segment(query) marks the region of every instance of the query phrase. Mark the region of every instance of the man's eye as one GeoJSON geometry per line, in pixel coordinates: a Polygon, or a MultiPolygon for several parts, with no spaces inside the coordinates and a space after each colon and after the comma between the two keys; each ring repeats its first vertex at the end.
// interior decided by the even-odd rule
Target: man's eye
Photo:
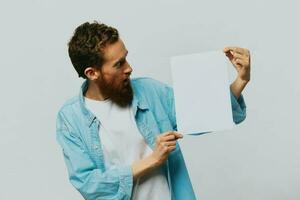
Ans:
{"type": "Polygon", "coordinates": [[[117,67],[122,66],[125,62],[126,61],[121,61],[116,64],[117,67]]]}

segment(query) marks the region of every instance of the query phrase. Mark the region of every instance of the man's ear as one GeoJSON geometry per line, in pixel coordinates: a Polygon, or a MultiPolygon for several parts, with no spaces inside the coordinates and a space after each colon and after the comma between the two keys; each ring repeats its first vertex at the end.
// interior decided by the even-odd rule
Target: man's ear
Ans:
{"type": "Polygon", "coordinates": [[[84,73],[89,80],[94,80],[98,79],[100,75],[100,71],[95,68],[91,67],[89,67],[85,69],[84,73]]]}

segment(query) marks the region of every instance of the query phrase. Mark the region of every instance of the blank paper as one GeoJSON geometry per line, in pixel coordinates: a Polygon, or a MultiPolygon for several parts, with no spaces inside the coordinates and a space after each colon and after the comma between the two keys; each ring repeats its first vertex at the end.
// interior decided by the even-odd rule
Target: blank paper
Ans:
{"type": "Polygon", "coordinates": [[[233,127],[234,126],[232,114],[230,95],[230,89],[228,77],[228,63],[227,58],[222,51],[211,51],[203,53],[177,56],[171,58],[171,67],[175,100],[177,127],[178,131],[183,134],[191,134],[225,130],[233,127]]]}

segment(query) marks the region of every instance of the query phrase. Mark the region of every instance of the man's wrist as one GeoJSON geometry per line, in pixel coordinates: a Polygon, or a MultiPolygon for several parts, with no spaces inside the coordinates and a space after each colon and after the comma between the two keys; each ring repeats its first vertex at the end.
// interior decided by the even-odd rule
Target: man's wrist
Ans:
{"type": "Polygon", "coordinates": [[[238,85],[242,86],[246,86],[250,80],[251,79],[243,79],[239,77],[237,77],[235,81],[238,85]]]}
{"type": "Polygon", "coordinates": [[[241,93],[249,81],[248,80],[244,80],[239,77],[236,78],[236,79],[230,86],[231,91],[237,99],[240,97],[241,93]]]}
{"type": "Polygon", "coordinates": [[[146,159],[148,159],[149,165],[154,168],[159,166],[159,162],[157,158],[156,160],[156,158],[153,154],[153,153],[149,155],[146,159]]]}

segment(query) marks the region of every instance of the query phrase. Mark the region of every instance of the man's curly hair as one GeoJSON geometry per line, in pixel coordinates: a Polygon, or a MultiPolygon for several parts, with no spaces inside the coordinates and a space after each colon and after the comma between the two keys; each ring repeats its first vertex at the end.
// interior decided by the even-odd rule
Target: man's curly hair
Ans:
{"type": "Polygon", "coordinates": [[[68,44],[68,50],[69,56],[74,67],[80,77],[87,79],[86,75],[84,73],[85,69],[89,67],[99,68],[103,65],[104,61],[104,56],[103,49],[107,44],[111,44],[116,42],[119,38],[119,34],[117,29],[109,26],[105,24],[95,21],[92,23],[87,22],[82,24],[76,28],[74,34],[68,44]]]}

